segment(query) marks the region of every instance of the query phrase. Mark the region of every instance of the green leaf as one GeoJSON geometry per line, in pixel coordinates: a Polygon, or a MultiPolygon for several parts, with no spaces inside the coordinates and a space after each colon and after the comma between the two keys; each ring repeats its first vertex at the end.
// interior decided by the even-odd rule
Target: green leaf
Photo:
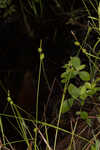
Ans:
{"type": "Polygon", "coordinates": [[[100,91],[100,87],[95,87],[96,92],[99,91],[100,91]]]}
{"type": "Polygon", "coordinates": [[[81,105],[84,105],[84,100],[87,98],[88,94],[87,93],[83,93],[85,94],[80,95],[80,99],[83,100],[81,103],[81,105]]]}
{"type": "Polygon", "coordinates": [[[79,70],[83,70],[85,67],[85,65],[80,65],[78,69],[79,70]]]}
{"type": "Polygon", "coordinates": [[[75,77],[78,73],[78,71],[74,71],[74,69],[71,73],[70,77],[71,79],[75,77]]]}
{"type": "Polygon", "coordinates": [[[70,84],[68,88],[68,91],[70,95],[74,98],[77,98],[80,94],[80,89],[75,86],[76,85],[70,84]]]}
{"type": "Polygon", "coordinates": [[[82,95],[86,93],[86,88],[83,84],[83,86],[80,86],[80,95],[82,95]]]}
{"type": "Polygon", "coordinates": [[[96,88],[88,90],[87,89],[87,94],[90,96],[94,95],[97,91],[96,92],[96,88]]]}
{"type": "Polygon", "coordinates": [[[74,100],[73,98],[69,98],[69,99],[64,101],[62,107],[62,114],[63,114],[69,111],[73,104],[74,100]]]}
{"type": "Polygon", "coordinates": [[[86,71],[82,71],[78,73],[80,74],[79,75],[81,79],[81,80],[85,81],[89,81],[90,79],[90,74],[86,71]]]}
{"type": "Polygon", "coordinates": [[[61,83],[65,83],[69,80],[66,79],[63,79],[62,78],[61,83]]]}
{"type": "Polygon", "coordinates": [[[89,82],[85,82],[85,88],[87,89],[91,89],[91,85],[92,86],[89,82]]]}
{"type": "Polygon", "coordinates": [[[70,61],[70,62],[73,66],[74,68],[75,66],[75,70],[76,69],[80,67],[80,58],[76,57],[72,57],[70,61]]]}
{"type": "Polygon", "coordinates": [[[80,113],[80,117],[84,120],[88,119],[88,113],[84,111],[83,111],[81,112],[80,113]]]}
{"type": "Polygon", "coordinates": [[[69,73],[65,72],[61,74],[61,78],[65,78],[69,75],[67,74],[69,73]]]}
{"type": "Polygon", "coordinates": [[[69,80],[70,74],[67,72],[65,72],[61,74],[61,79],[62,77],[61,83],[65,83],[69,80]]]}

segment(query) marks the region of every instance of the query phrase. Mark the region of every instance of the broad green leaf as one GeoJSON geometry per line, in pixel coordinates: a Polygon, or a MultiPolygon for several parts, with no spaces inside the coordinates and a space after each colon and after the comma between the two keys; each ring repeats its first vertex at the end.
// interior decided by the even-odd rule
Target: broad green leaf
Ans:
{"type": "MultiPolygon", "coordinates": [[[[82,95],[80,95],[80,99],[83,100],[85,100],[86,99],[88,95],[86,93],[82,95]]],[[[82,103],[82,105],[83,105],[83,104],[82,103]]]]}
{"type": "Polygon", "coordinates": [[[88,119],[88,113],[84,111],[83,111],[81,112],[80,113],[80,117],[84,120],[88,119]]]}
{"type": "Polygon", "coordinates": [[[100,87],[95,87],[96,92],[99,91],[100,91],[100,87]]]}
{"type": "Polygon", "coordinates": [[[96,92],[96,88],[88,90],[87,91],[88,96],[91,96],[95,94],[96,92]]]}
{"type": "Polygon", "coordinates": [[[65,83],[69,80],[66,79],[63,79],[62,78],[61,83],[65,83]]]}
{"type": "Polygon", "coordinates": [[[85,81],[89,81],[90,79],[90,74],[86,71],[82,71],[78,73],[80,74],[79,75],[81,79],[81,80],[85,81]]]}
{"type": "Polygon", "coordinates": [[[73,104],[74,100],[73,98],[69,98],[69,99],[64,101],[62,107],[62,114],[63,114],[69,111],[73,104]]]}
{"type": "Polygon", "coordinates": [[[84,85],[80,87],[80,95],[82,95],[86,93],[86,87],[84,85]]]}
{"type": "Polygon", "coordinates": [[[87,89],[91,89],[91,84],[89,82],[85,82],[85,88],[87,89]]]}
{"type": "Polygon", "coordinates": [[[83,70],[85,67],[85,65],[80,65],[78,69],[79,70],[83,70]]]}
{"type": "Polygon", "coordinates": [[[65,78],[69,75],[67,74],[69,73],[65,72],[61,74],[61,78],[65,78]]]}
{"type": "Polygon", "coordinates": [[[70,77],[71,79],[75,77],[78,73],[78,71],[74,71],[74,69],[71,73],[70,77]]]}
{"type": "Polygon", "coordinates": [[[65,72],[61,74],[61,79],[62,77],[61,83],[66,83],[69,79],[69,74],[66,72],[65,72]]]}
{"type": "Polygon", "coordinates": [[[80,66],[80,58],[76,57],[72,57],[70,61],[70,62],[73,66],[74,67],[76,68],[74,69],[78,69],[80,66]]]}
{"type": "Polygon", "coordinates": [[[68,88],[68,91],[70,95],[74,98],[77,98],[80,94],[80,89],[75,86],[76,85],[70,84],[68,88]]]}

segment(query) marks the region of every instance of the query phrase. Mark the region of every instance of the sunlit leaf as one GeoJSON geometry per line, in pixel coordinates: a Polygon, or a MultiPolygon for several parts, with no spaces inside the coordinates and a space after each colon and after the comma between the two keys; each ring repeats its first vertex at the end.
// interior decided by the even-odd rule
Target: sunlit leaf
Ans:
{"type": "Polygon", "coordinates": [[[91,84],[89,82],[85,82],[85,85],[86,89],[91,89],[91,84]]]}
{"type": "Polygon", "coordinates": [[[78,71],[72,71],[70,77],[70,78],[74,78],[78,73],[78,71]]]}
{"type": "Polygon", "coordinates": [[[83,71],[79,72],[79,74],[80,78],[84,81],[89,81],[90,79],[90,74],[86,71],[83,71]]]}
{"type": "Polygon", "coordinates": [[[94,95],[96,92],[96,88],[88,90],[87,89],[87,94],[90,96],[94,95]]]}
{"type": "Polygon", "coordinates": [[[80,67],[80,58],[76,57],[72,57],[70,62],[73,66],[74,68],[75,66],[75,70],[76,69],[80,67]]]}
{"type": "Polygon", "coordinates": [[[83,70],[85,67],[85,65],[80,65],[78,69],[79,70],[83,70]]]}
{"type": "Polygon", "coordinates": [[[76,85],[70,84],[68,88],[68,91],[70,95],[74,98],[77,98],[80,94],[80,89],[75,86],[76,85]]]}

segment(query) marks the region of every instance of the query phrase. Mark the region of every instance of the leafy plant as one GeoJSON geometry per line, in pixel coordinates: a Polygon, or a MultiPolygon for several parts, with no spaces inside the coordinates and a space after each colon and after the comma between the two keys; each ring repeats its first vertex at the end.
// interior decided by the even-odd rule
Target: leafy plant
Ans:
{"type": "MultiPolygon", "coordinates": [[[[64,65],[65,72],[61,74],[61,80],[62,78],[61,82],[64,83],[68,82],[69,79],[68,89],[67,90],[69,94],[71,97],[63,102],[62,109],[62,114],[69,111],[73,105],[76,100],[78,100],[80,103],[82,107],[85,103],[86,98],[89,97],[93,96],[97,91],[100,91],[100,87],[97,87],[97,83],[99,80],[99,78],[94,81],[91,82],[90,80],[90,76],[89,72],[85,71],[84,68],[85,70],[85,65],[83,64],[82,66],[81,63],[80,58],[75,56],[76,57],[71,57],[70,61],[69,62],[69,63],[64,65]],[[72,83],[71,84],[71,79],[76,79],[76,77],[80,78],[82,80],[83,84],[78,87],[72,83]]],[[[82,119],[83,119],[82,115],[80,115],[82,119]]]]}

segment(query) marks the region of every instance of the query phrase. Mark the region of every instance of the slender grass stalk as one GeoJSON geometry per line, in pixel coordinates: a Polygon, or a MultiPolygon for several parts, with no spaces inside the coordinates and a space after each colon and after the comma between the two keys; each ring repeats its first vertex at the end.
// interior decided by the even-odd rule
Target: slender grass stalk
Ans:
{"type": "Polygon", "coordinates": [[[67,81],[64,86],[64,89],[62,97],[61,102],[59,113],[58,118],[57,127],[55,135],[54,146],[54,150],[56,149],[56,145],[58,133],[58,129],[60,121],[62,109],[63,103],[65,98],[68,85],[70,80],[71,74],[71,73],[70,71],[69,77],[67,81]]]}
{"type": "Polygon", "coordinates": [[[100,31],[100,3],[99,1],[98,12],[98,22],[99,28],[98,26],[99,29],[99,33],[100,31]]]}
{"type": "MultiPolygon", "coordinates": [[[[49,124],[45,122],[37,121],[38,124],[42,124],[44,126],[50,127],[54,129],[57,129],[62,132],[72,135],[72,132],[69,131],[62,128],[56,126],[52,124],[49,124]]],[[[0,116],[12,118],[16,118],[21,119],[19,116],[15,116],[7,114],[0,114],[0,116]]],[[[88,142],[86,143],[90,143],[91,142],[87,139],[81,136],[74,133],[74,136],[78,137],[79,139],[83,139],[81,140],[88,142]]],[[[32,119],[24,118],[22,118],[26,121],[32,122],[32,124],[36,126],[33,120],[32,119]]],[[[100,118],[99,116],[95,118],[100,118]]],[[[26,140],[22,140],[20,141],[24,141],[26,140]]],[[[11,142],[14,143],[16,142],[11,142]]]]}
{"type": "Polygon", "coordinates": [[[16,108],[12,107],[15,117],[17,112],[17,117],[18,115],[20,119],[16,119],[18,126],[20,130],[21,136],[24,137],[22,138],[27,140],[25,140],[27,145],[28,146],[29,146],[29,142],[27,136],[27,132],[25,127],[25,123],[23,118],[19,112],[16,107],[14,107],[16,108]],[[14,111],[14,109],[15,109],[15,110],[14,111]],[[15,113],[15,111],[16,111],[16,112],[15,113]]]}
{"type": "MultiPolygon", "coordinates": [[[[41,70],[43,58],[41,57],[42,53],[42,40],[40,40],[40,49],[39,47],[38,51],[40,54],[40,58],[39,71],[38,79],[37,90],[36,103],[36,128],[37,128],[38,114],[38,107],[39,95],[40,81],[41,74],[41,70]],[[40,51],[39,52],[39,50],[40,50],[40,51]]],[[[35,147],[34,145],[35,149],[36,150],[37,144],[37,129],[35,132],[35,147]]]]}
{"type": "MultiPolygon", "coordinates": [[[[64,92],[63,93],[60,107],[58,119],[57,126],[57,128],[58,126],[59,128],[60,119],[61,115],[62,107],[65,97],[67,88],[67,84],[65,84],[64,88],[64,92]]],[[[57,129],[56,130],[56,131],[54,143],[54,150],[56,150],[56,145],[58,133],[58,127],[57,129]]]]}
{"type": "Polygon", "coordinates": [[[42,17],[43,13],[43,4],[42,0],[39,0],[40,8],[40,14],[42,17]]]}
{"type": "MultiPolygon", "coordinates": [[[[85,1],[83,0],[82,1],[83,3],[87,12],[90,17],[91,15],[90,10],[88,8],[85,1]]],[[[94,26],[95,28],[96,26],[96,25],[93,19],[92,18],[92,22],[94,26]]]]}
{"type": "Polygon", "coordinates": [[[2,121],[1,116],[0,118],[0,129],[2,134],[3,140],[4,145],[5,144],[5,140],[4,136],[6,136],[4,134],[2,121]]]}
{"type": "Polygon", "coordinates": [[[97,11],[97,9],[94,5],[92,1],[93,0],[89,0],[89,1],[91,5],[95,11],[96,13],[97,11]]]}
{"type": "MultiPolygon", "coordinates": [[[[21,136],[23,137],[23,138],[26,141],[27,146],[29,146],[29,141],[27,137],[27,134],[29,130],[27,130],[25,122],[19,111],[18,110],[15,104],[15,106],[10,96],[10,91],[8,90],[8,101],[9,101],[9,103],[10,103],[14,116],[18,116],[19,118],[16,117],[17,124],[20,130],[20,132],[19,132],[21,136]],[[19,118],[21,118],[19,119],[19,118]]],[[[32,135],[31,138],[32,138],[32,135]]],[[[30,133],[29,133],[30,134],[30,133]]]]}
{"type": "Polygon", "coordinates": [[[72,130],[72,134],[71,141],[69,146],[71,149],[71,145],[72,147],[74,137],[75,131],[77,127],[78,119],[75,123],[74,129],[72,130]]]}
{"type": "MultiPolygon", "coordinates": [[[[38,81],[37,92],[36,105],[36,124],[37,126],[38,116],[38,107],[39,93],[40,82],[41,70],[41,60],[40,60],[39,73],[38,81]]],[[[37,130],[35,133],[35,150],[36,150],[37,140],[37,130]]]]}
{"type": "MultiPolygon", "coordinates": [[[[48,133],[47,126],[45,126],[45,131],[47,143],[49,144],[49,140],[48,133]]],[[[48,147],[46,147],[46,150],[48,150],[48,147]]],[[[46,120],[45,121],[46,123],[46,120]]]]}
{"type": "Polygon", "coordinates": [[[45,80],[49,90],[51,89],[50,86],[47,76],[45,71],[44,62],[42,60],[42,67],[44,78],[45,80]]]}

